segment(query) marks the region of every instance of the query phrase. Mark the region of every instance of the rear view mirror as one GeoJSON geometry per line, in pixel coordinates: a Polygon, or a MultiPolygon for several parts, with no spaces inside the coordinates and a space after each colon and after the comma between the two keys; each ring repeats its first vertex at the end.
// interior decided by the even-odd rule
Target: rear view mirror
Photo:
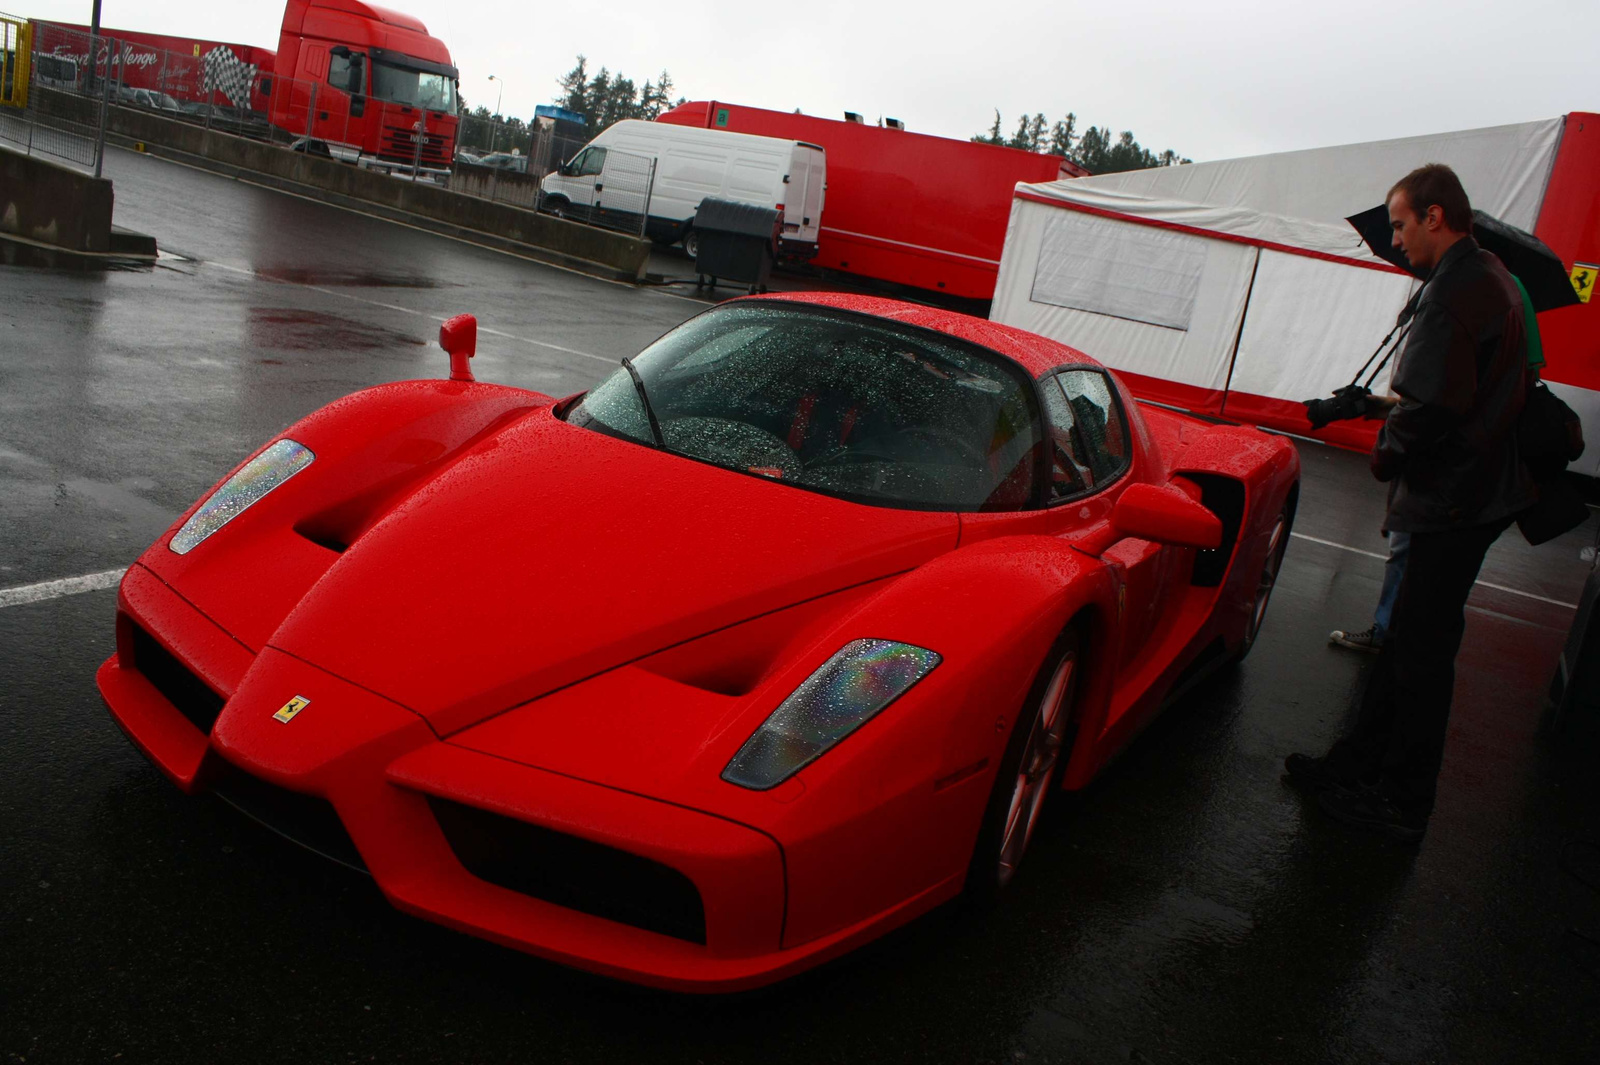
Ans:
{"type": "Polygon", "coordinates": [[[1222,537],[1222,524],[1217,516],[1173,485],[1133,484],[1123,491],[1112,512],[1111,522],[1119,534],[1166,545],[1209,549],[1219,547],[1222,537]]]}

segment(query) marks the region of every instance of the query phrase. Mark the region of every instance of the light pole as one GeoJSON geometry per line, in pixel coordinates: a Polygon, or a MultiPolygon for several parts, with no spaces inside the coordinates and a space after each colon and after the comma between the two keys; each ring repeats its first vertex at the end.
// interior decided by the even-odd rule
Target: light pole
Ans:
{"type": "Polygon", "coordinates": [[[500,120],[500,111],[504,82],[496,76],[491,75],[487,79],[498,83],[497,102],[492,121],[490,153],[493,153],[496,140],[498,127],[500,120]]]}

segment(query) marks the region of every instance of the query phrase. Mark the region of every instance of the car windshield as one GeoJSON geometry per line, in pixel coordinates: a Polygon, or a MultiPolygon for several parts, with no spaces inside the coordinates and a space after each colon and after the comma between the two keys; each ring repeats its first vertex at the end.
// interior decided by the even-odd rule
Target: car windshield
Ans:
{"type": "Polygon", "coordinates": [[[918,509],[1017,510],[1032,503],[1041,432],[1031,381],[1005,359],[953,338],[868,316],[768,303],[741,303],[709,311],[676,328],[632,360],[650,405],[648,412],[633,376],[621,368],[569,411],[568,421],[654,447],[653,413],[666,448],[683,456],[862,502],[918,509]]]}
{"type": "Polygon", "coordinates": [[[372,95],[383,100],[438,111],[455,112],[455,81],[442,74],[420,71],[381,60],[374,60],[372,67],[372,95]]]}

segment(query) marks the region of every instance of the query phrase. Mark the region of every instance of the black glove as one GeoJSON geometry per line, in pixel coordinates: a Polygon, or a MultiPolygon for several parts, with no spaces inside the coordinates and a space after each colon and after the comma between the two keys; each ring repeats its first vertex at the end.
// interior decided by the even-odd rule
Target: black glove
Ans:
{"type": "Polygon", "coordinates": [[[1334,390],[1332,398],[1303,401],[1313,430],[1319,430],[1336,421],[1363,418],[1366,411],[1366,398],[1372,394],[1369,388],[1355,383],[1334,390]]]}

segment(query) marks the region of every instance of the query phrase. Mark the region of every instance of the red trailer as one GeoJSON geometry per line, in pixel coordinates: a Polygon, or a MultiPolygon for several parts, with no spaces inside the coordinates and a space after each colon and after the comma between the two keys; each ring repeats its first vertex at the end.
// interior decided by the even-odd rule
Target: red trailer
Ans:
{"type": "MultiPolygon", "coordinates": [[[[117,54],[110,57],[109,73],[125,102],[183,113],[209,105],[230,109],[230,127],[249,133],[253,123],[264,136],[269,125],[292,137],[306,137],[327,146],[332,156],[363,165],[409,167],[419,158],[423,169],[446,169],[452,164],[457,132],[457,73],[446,47],[415,18],[356,0],[287,0],[277,52],[255,46],[103,28],[100,36],[122,42],[117,54]]],[[[88,27],[36,22],[36,51],[75,60],[80,71],[90,70],[88,27]]],[[[99,74],[108,74],[103,50],[92,65],[99,74]]]]}
{"type": "Polygon", "coordinates": [[[658,121],[808,142],[824,147],[828,161],[827,209],[814,264],[862,276],[972,298],[992,298],[1015,184],[1085,175],[1086,171],[1061,157],[905,131],[894,126],[878,126],[711,101],[688,102],[661,116],[658,121]]]}

